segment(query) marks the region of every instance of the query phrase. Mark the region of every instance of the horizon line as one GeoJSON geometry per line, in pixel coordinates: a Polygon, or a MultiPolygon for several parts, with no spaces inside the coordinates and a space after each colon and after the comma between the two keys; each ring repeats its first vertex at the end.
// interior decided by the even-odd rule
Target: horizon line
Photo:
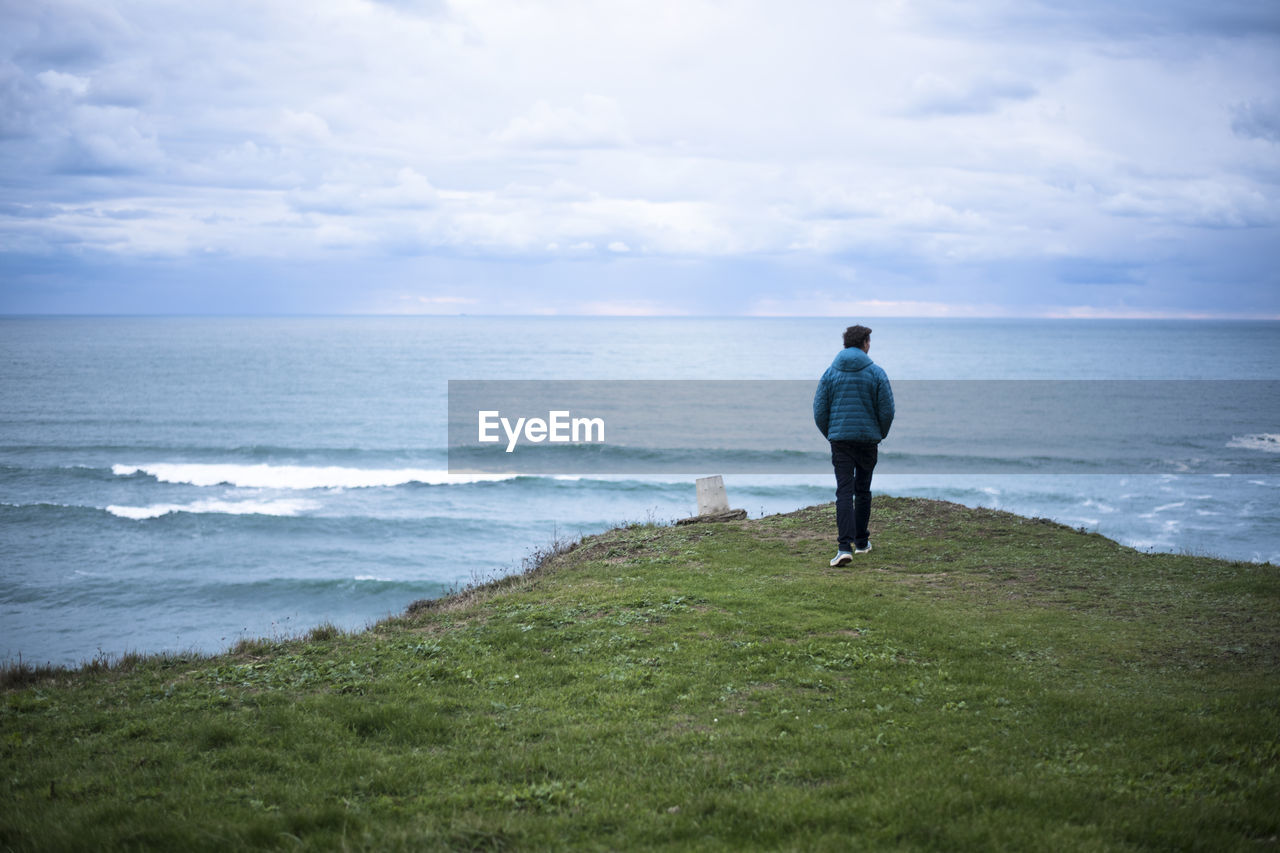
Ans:
{"type": "Polygon", "coordinates": [[[870,320],[923,320],[956,321],[982,320],[1105,321],[1127,320],[1136,321],[1185,321],[1280,322],[1280,314],[1141,313],[1112,313],[976,314],[948,315],[926,314],[893,314],[873,315],[853,313],[843,314],[780,314],[745,313],[733,314],[663,313],[622,313],[618,314],[538,311],[533,313],[509,312],[493,313],[469,312],[227,312],[0,312],[0,319],[38,318],[282,318],[515,318],[532,319],[583,318],[612,319],[799,319],[832,320],[841,316],[860,317],[870,320]]]}

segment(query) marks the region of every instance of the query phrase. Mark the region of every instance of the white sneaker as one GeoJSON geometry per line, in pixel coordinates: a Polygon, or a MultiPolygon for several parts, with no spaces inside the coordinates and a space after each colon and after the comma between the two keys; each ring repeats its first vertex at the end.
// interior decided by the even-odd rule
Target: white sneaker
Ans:
{"type": "Polygon", "coordinates": [[[866,547],[856,547],[854,553],[859,554],[864,554],[870,552],[872,549],[872,545],[869,540],[865,546],[866,547]]]}
{"type": "Polygon", "coordinates": [[[845,565],[852,562],[853,557],[852,553],[845,551],[839,551],[835,557],[830,562],[830,567],[837,567],[845,565]]]}

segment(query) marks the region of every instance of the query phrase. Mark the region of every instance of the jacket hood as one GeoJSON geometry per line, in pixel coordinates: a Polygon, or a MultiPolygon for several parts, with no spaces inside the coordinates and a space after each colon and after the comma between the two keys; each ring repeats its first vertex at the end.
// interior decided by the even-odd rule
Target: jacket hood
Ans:
{"type": "Polygon", "coordinates": [[[861,371],[873,363],[869,355],[859,348],[855,347],[846,347],[837,354],[832,364],[834,368],[844,371],[853,372],[861,371]]]}

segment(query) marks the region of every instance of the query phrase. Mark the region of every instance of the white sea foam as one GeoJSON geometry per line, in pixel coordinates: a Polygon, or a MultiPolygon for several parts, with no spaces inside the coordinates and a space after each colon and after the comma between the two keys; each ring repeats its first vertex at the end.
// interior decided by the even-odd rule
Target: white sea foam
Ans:
{"type": "Polygon", "coordinates": [[[1260,433],[1233,437],[1226,445],[1226,447],[1256,450],[1272,453],[1280,453],[1280,434],[1270,433],[1260,433]]]}
{"type": "Polygon", "coordinates": [[[172,513],[206,513],[239,515],[248,514],[279,516],[292,516],[319,507],[318,502],[300,499],[279,499],[263,501],[245,500],[240,501],[206,500],[195,501],[187,504],[157,504],[145,506],[129,506],[111,505],[106,507],[106,511],[117,516],[134,520],[141,520],[155,518],[172,513]]]}
{"type": "Polygon", "coordinates": [[[222,484],[248,488],[295,489],[388,487],[414,483],[432,485],[448,485],[505,480],[514,476],[507,474],[451,474],[447,471],[435,469],[370,469],[330,466],[307,466],[254,464],[153,463],[139,466],[113,465],[112,470],[116,476],[129,476],[139,473],[147,474],[163,482],[207,486],[222,484]]]}
{"type": "Polygon", "coordinates": [[[366,581],[389,582],[392,580],[391,578],[372,575],[356,575],[353,579],[357,581],[366,581]]]}

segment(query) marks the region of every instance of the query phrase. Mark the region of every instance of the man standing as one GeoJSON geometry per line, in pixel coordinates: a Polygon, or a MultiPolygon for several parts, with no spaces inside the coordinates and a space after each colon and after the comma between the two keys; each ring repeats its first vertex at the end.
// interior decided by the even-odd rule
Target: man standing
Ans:
{"type": "Polygon", "coordinates": [[[829,564],[834,567],[847,565],[854,555],[870,552],[869,526],[872,474],[878,458],[878,443],[888,435],[894,416],[894,403],[890,382],[884,371],[869,358],[871,328],[855,324],[844,331],[844,347],[820,379],[813,403],[815,424],[830,442],[836,481],[836,510],[838,533],[838,552],[829,564]]]}

